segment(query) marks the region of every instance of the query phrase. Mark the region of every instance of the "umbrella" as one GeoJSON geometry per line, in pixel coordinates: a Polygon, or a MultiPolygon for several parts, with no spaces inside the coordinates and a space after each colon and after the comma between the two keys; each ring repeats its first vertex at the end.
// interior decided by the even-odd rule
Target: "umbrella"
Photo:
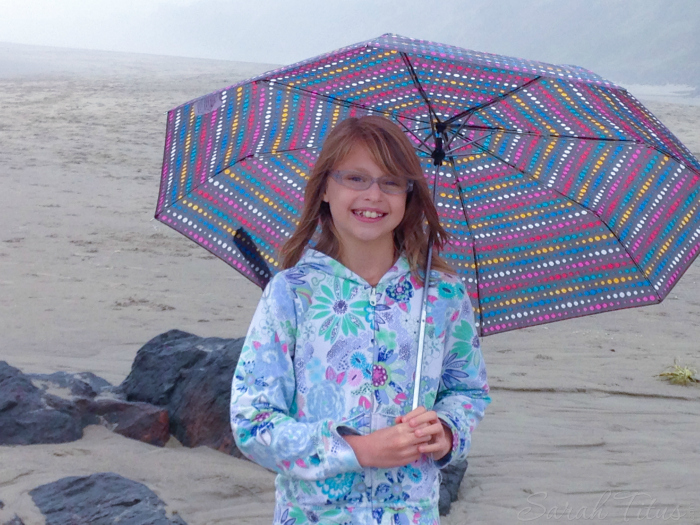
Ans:
{"type": "Polygon", "coordinates": [[[295,227],[302,206],[305,181],[329,130],[344,117],[380,114],[398,123],[415,145],[433,189],[441,222],[454,239],[442,254],[462,277],[474,306],[479,334],[486,335],[589,314],[661,302],[700,251],[700,162],[628,91],[580,67],[555,65],[484,53],[389,34],[267,73],[181,105],[168,113],[163,169],[156,218],[203,246],[262,287],[281,267],[276,253],[295,227]]]}

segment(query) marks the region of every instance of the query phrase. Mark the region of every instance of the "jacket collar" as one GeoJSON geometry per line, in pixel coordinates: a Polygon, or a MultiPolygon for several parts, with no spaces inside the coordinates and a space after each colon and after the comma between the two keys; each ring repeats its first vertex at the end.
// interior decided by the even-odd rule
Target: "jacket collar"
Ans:
{"type": "MultiPolygon", "coordinates": [[[[319,251],[309,248],[303,255],[297,265],[311,266],[314,269],[336,277],[354,282],[361,285],[368,285],[367,281],[346,267],[338,261],[319,251]]],[[[393,265],[380,280],[377,286],[383,288],[390,282],[401,277],[410,274],[410,266],[405,256],[402,254],[393,265]]]]}

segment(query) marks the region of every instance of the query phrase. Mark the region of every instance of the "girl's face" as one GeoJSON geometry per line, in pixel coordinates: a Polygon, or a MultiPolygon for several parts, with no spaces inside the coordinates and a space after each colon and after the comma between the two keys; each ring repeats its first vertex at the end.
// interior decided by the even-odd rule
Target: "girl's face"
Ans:
{"type": "MultiPolygon", "coordinates": [[[[406,193],[388,194],[381,191],[378,184],[374,183],[367,190],[355,190],[339,184],[333,177],[329,176],[326,182],[326,190],[322,199],[329,204],[333,223],[340,238],[343,251],[350,250],[356,253],[378,250],[394,250],[393,232],[403,219],[407,197],[406,193]]],[[[375,179],[388,175],[402,175],[385,173],[376,163],[364,145],[358,144],[353,147],[345,159],[335,167],[335,171],[348,171],[366,174],[375,179]]]]}

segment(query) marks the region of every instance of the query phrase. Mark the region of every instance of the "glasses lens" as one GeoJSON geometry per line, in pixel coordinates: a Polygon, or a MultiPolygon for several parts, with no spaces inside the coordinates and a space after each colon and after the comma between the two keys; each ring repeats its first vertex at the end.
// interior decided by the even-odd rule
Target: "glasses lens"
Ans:
{"type": "Polygon", "coordinates": [[[390,194],[395,194],[404,193],[408,191],[408,187],[409,183],[406,179],[397,177],[382,177],[378,182],[380,189],[384,192],[390,194]]]}
{"type": "Polygon", "coordinates": [[[363,190],[368,188],[372,183],[372,179],[369,175],[355,172],[341,172],[339,182],[343,185],[350,188],[358,190],[363,190]]]}
{"type": "MultiPolygon", "coordinates": [[[[352,189],[361,191],[370,188],[375,181],[371,176],[365,173],[349,171],[335,172],[331,174],[339,184],[352,189]]],[[[390,176],[385,176],[375,180],[381,191],[388,194],[399,194],[411,191],[413,182],[402,177],[390,176]]]]}

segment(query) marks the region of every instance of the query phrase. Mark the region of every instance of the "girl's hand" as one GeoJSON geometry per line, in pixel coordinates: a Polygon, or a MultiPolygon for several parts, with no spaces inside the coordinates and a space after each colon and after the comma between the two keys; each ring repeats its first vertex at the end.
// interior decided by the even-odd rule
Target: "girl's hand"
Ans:
{"type": "Polygon", "coordinates": [[[452,450],[452,444],[453,436],[450,428],[440,420],[435,411],[428,411],[423,407],[419,407],[402,416],[396,418],[396,423],[407,423],[413,430],[417,438],[430,437],[428,442],[418,446],[419,452],[425,454],[431,454],[434,460],[440,460],[452,450]]]}
{"type": "Polygon", "coordinates": [[[360,465],[364,467],[392,468],[406,465],[418,460],[423,452],[419,447],[427,445],[431,438],[430,433],[420,436],[416,435],[416,428],[408,423],[398,423],[398,424],[375,431],[366,436],[349,435],[343,436],[353,449],[360,465]]]}

